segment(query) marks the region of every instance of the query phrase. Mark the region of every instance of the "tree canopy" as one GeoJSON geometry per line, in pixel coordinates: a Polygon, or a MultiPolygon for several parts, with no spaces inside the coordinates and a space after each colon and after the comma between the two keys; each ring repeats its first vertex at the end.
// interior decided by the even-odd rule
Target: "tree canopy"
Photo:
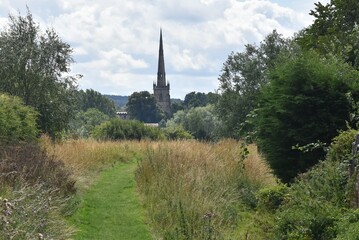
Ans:
{"type": "Polygon", "coordinates": [[[222,69],[222,73],[219,78],[220,85],[219,89],[222,95],[218,102],[217,107],[218,113],[226,128],[225,134],[229,137],[239,138],[243,134],[242,125],[245,121],[247,116],[257,105],[258,96],[262,86],[268,82],[267,72],[269,68],[274,66],[277,57],[281,51],[289,51],[293,46],[290,40],[284,38],[274,30],[261,42],[259,46],[247,44],[244,51],[236,53],[232,52],[224,64],[222,69]]]}
{"type": "Polygon", "coordinates": [[[135,119],[144,122],[151,123],[155,123],[160,121],[164,116],[164,115],[160,110],[156,103],[154,96],[147,91],[144,91],[140,92],[135,92],[129,96],[127,105],[127,110],[128,114],[131,119],[135,119]]]}
{"type": "Polygon", "coordinates": [[[86,111],[91,108],[95,108],[102,112],[103,113],[109,116],[114,117],[116,113],[116,107],[114,101],[111,100],[99,92],[92,89],[86,89],[85,91],[81,89],[78,93],[78,100],[79,110],[82,111],[86,111]]]}
{"type": "Polygon", "coordinates": [[[270,82],[262,91],[257,123],[258,133],[258,144],[266,159],[276,175],[285,182],[291,181],[298,173],[303,172],[324,158],[325,153],[323,149],[319,148],[306,152],[300,151],[293,146],[304,146],[318,141],[329,144],[332,138],[337,135],[338,129],[346,129],[346,123],[350,118],[351,105],[347,97],[348,91],[358,91],[351,88],[350,82],[359,80],[359,76],[357,72],[350,74],[350,79],[346,79],[346,75],[343,70],[347,71],[347,67],[334,59],[324,59],[314,53],[308,52],[287,60],[271,71],[270,76],[270,82]]]}
{"type": "Polygon", "coordinates": [[[10,15],[8,24],[0,33],[0,91],[8,93],[21,98],[25,104],[33,107],[38,111],[39,115],[37,122],[40,130],[53,136],[65,129],[73,113],[75,99],[74,95],[76,88],[76,79],[68,75],[70,69],[70,65],[73,61],[71,56],[72,50],[69,44],[63,42],[53,29],[48,29],[41,33],[39,25],[34,22],[32,15],[28,10],[26,17],[10,15]]]}

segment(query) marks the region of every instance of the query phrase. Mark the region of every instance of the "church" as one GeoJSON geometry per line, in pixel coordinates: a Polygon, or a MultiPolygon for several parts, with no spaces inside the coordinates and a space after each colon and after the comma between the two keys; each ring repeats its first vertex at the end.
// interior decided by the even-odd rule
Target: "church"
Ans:
{"type": "Polygon", "coordinates": [[[162,36],[162,30],[161,28],[160,33],[159,51],[158,66],[157,77],[157,81],[153,83],[153,87],[154,95],[156,101],[161,110],[169,116],[171,113],[170,91],[170,85],[166,80],[165,66],[164,59],[163,43],[162,36]]]}

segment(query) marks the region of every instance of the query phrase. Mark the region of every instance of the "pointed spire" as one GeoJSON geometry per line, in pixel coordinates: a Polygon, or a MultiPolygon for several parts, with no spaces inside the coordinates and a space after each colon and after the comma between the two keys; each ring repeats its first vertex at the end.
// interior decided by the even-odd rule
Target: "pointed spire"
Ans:
{"type": "Polygon", "coordinates": [[[157,79],[157,86],[161,87],[162,86],[166,86],[165,66],[164,61],[163,47],[162,34],[162,29],[160,29],[160,35],[159,52],[158,66],[157,79]]]}

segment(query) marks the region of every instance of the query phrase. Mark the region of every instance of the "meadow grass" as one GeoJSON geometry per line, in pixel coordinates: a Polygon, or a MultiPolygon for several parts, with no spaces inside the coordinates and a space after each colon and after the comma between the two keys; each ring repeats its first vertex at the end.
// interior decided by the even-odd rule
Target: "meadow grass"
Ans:
{"type": "Polygon", "coordinates": [[[139,189],[144,197],[144,203],[149,212],[150,220],[157,231],[158,235],[167,239],[221,239],[242,238],[253,239],[261,233],[256,227],[249,225],[256,219],[251,215],[255,214],[256,191],[262,187],[276,184],[275,178],[271,175],[268,167],[258,154],[255,146],[251,145],[246,148],[241,144],[233,140],[225,140],[218,143],[204,143],[192,141],[164,142],[149,146],[137,170],[136,177],[139,189]],[[255,231],[259,232],[252,238],[247,237],[255,231]]]}
{"type": "MultiPolygon", "coordinates": [[[[97,186],[97,181],[102,181],[101,172],[114,174],[117,170],[111,170],[111,166],[117,168],[119,162],[131,165],[131,160],[137,161],[136,176],[137,191],[147,212],[147,220],[156,238],[172,239],[267,239],[271,230],[270,218],[256,211],[256,192],[263,187],[276,185],[276,180],[258,153],[255,145],[244,146],[239,142],[232,140],[224,140],[217,143],[205,143],[192,140],[186,141],[136,141],[98,142],[90,140],[73,140],[57,144],[47,146],[45,142],[46,149],[62,159],[67,167],[71,168],[77,180],[77,186],[80,190],[80,197],[85,197],[86,192],[97,186]]],[[[111,182],[104,182],[98,186],[110,186],[111,182]]],[[[106,212],[109,208],[101,210],[106,212]]]]}

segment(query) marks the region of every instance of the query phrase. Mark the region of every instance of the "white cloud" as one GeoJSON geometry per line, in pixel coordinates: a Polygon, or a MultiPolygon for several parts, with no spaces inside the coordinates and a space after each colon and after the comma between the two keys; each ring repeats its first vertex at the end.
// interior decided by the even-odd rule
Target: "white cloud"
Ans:
{"type": "MultiPolygon", "coordinates": [[[[25,5],[28,5],[36,20],[42,25],[53,26],[63,40],[71,44],[74,49],[74,59],[79,62],[72,67],[74,73],[80,73],[85,76],[79,83],[81,88],[92,88],[103,93],[107,93],[128,95],[135,91],[152,91],[152,83],[155,78],[157,71],[159,28],[163,28],[163,34],[167,79],[171,81],[171,96],[183,98],[186,93],[193,91],[205,92],[214,90],[218,85],[217,80],[222,64],[230,52],[243,49],[244,44],[258,42],[274,29],[286,36],[290,36],[297,31],[310,23],[311,17],[307,15],[309,4],[302,1],[266,0],[155,0],[151,1],[145,0],[128,1],[124,0],[58,0],[54,1],[42,0],[0,0],[0,25],[4,25],[4,8],[8,12],[18,8],[25,15],[25,5]]],[[[317,1],[310,0],[310,5],[317,1]]]]}

